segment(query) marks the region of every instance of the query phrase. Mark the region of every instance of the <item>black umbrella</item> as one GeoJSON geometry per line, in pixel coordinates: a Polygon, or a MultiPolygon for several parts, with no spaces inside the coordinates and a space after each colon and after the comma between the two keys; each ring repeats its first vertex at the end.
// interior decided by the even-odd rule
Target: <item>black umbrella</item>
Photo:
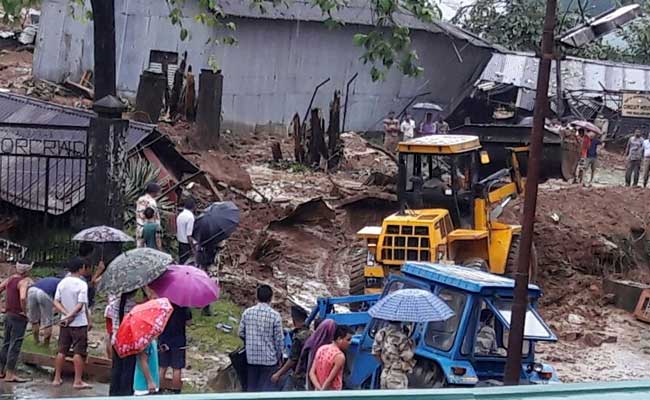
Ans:
{"type": "Polygon", "coordinates": [[[198,243],[197,264],[205,267],[212,263],[216,254],[218,243],[228,238],[236,229],[240,221],[240,210],[232,201],[214,203],[205,209],[203,214],[199,216],[195,222],[192,236],[198,243]]]}
{"type": "Polygon", "coordinates": [[[192,235],[202,246],[209,242],[213,242],[217,243],[226,239],[235,231],[239,224],[240,220],[240,211],[236,205],[230,201],[224,202],[215,202],[205,209],[203,214],[198,217],[195,223],[192,235]]]}

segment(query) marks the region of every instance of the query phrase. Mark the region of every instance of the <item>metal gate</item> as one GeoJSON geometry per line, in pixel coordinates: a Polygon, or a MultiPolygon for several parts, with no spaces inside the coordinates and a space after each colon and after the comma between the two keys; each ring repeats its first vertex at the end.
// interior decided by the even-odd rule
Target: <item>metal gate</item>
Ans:
{"type": "MultiPolygon", "coordinates": [[[[75,246],[70,240],[72,233],[83,224],[84,214],[82,207],[77,207],[85,200],[87,165],[87,128],[81,127],[0,123],[0,237],[11,240],[28,248],[27,256],[37,262],[54,265],[60,263],[74,254],[75,246]]],[[[0,257],[4,256],[0,249],[0,257]]]]}

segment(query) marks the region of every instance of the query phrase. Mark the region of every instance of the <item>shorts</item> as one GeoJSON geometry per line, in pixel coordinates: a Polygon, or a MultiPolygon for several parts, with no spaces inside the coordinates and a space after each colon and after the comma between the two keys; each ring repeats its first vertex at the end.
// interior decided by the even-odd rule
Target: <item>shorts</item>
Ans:
{"type": "Polygon", "coordinates": [[[184,348],[174,348],[164,351],[159,351],[158,357],[159,359],[159,367],[163,368],[182,369],[186,368],[186,352],[184,348]]]}
{"type": "Polygon", "coordinates": [[[61,354],[68,354],[72,348],[72,354],[84,356],[85,357],[87,355],[88,335],[88,326],[76,327],[71,327],[67,326],[65,327],[61,327],[59,337],[59,345],[58,352],[61,354]]]}
{"type": "Polygon", "coordinates": [[[585,163],[585,170],[594,169],[597,167],[597,158],[591,158],[587,157],[585,163]]]}
{"type": "Polygon", "coordinates": [[[53,314],[53,300],[42,290],[36,287],[31,287],[28,291],[27,298],[28,318],[30,323],[35,324],[39,324],[40,322],[41,327],[49,326],[52,324],[53,314]]]}

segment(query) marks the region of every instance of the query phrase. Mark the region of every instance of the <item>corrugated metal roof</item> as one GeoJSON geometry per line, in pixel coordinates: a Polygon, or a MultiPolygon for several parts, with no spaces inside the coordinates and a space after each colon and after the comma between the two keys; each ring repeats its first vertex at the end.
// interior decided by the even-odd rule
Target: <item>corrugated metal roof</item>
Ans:
{"type": "MultiPolygon", "coordinates": [[[[0,93],[0,123],[33,124],[60,126],[80,127],[89,128],[91,118],[96,114],[93,111],[64,106],[32,98],[11,93],[0,93]]],[[[157,128],[155,125],[146,124],[133,121],[130,121],[127,136],[127,150],[130,151],[138,145],[157,128]]],[[[57,135],[65,135],[64,131],[58,130],[57,135]]]]}
{"type": "MultiPolygon", "coordinates": [[[[85,196],[86,172],[85,154],[77,154],[63,149],[62,155],[71,158],[50,158],[48,165],[46,157],[30,156],[31,152],[26,152],[26,156],[3,155],[0,159],[0,199],[26,209],[45,212],[55,215],[63,214],[84,200],[85,196]]],[[[33,139],[38,143],[40,139],[54,138],[60,142],[75,142],[83,146],[84,152],[87,145],[87,130],[94,112],[67,107],[15,94],[0,93],[0,118],[3,152],[11,153],[17,145],[16,139],[25,141],[33,139]],[[47,125],[46,130],[34,125],[47,125]],[[11,144],[11,150],[6,148],[11,144]]],[[[155,131],[155,126],[130,121],[127,137],[127,151],[132,150],[155,131]]]]}
{"type": "MultiPolygon", "coordinates": [[[[231,0],[221,0],[216,1],[226,15],[245,18],[274,19],[314,22],[324,22],[328,17],[322,13],[320,8],[314,6],[311,2],[300,0],[290,2],[287,6],[279,5],[275,7],[266,4],[263,12],[259,7],[251,7],[249,3],[231,0]]],[[[476,46],[497,49],[501,49],[470,32],[464,30],[446,22],[436,21],[429,23],[425,23],[410,15],[403,13],[397,13],[394,15],[396,23],[410,28],[449,35],[457,39],[466,41],[476,46]]],[[[363,0],[352,0],[345,2],[345,6],[332,12],[333,19],[346,24],[354,24],[374,26],[376,21],[367,1],[363,0]]]]}
{"type": "MultiPolygon", "coordinates": [[[[642,65],[583,59],[572,57],[568,57],[561,62],[562,74],[562,89],[569,91],[586,91],[601,92],[604,88],[610,91],[650,91],[650,66],[642,65]]],[[[477,83],[488,81],[509,84],[519,87],[535,90],[539,64],[539,60],[531,53],[494,53],[491,59],[477,83]]],[[[555,93],[555,63],[552,64],[550,92],[555,93]]]]}

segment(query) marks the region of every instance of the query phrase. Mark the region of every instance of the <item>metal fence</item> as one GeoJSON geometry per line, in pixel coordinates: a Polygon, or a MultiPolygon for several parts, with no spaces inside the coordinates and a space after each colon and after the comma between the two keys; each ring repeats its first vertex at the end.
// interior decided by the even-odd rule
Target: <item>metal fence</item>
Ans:
{"type": "Polygon", "coordinates": [[[376,391],[372,390],[362,391],[314,392],[278,392],[256,393],[223,393],[184,395],[167,395],[155,396],[160,400],[166,399],[189,400],[279,400],[283,399],[292,400],[438,400],[588,400],[646,400],[650,398],[650,381],[639,381],[635,382],[611,382],[580,384],[539,385],[461,389],[398,390],[388,391],[376,391]]]}
{"type": "Polygon", "coordinates": [[[85,213],[78,205],[84,201],[86,192],[87,148],[87,128],[81,127],[1,123],[0,128],[0,222],[0,237],[11,241],[28,248],[27,256],[35,262],[48,265],[58,264],[67,259],[75,252],[76,246],[70,239],[75,228],[82,225],[85,213]]]}

